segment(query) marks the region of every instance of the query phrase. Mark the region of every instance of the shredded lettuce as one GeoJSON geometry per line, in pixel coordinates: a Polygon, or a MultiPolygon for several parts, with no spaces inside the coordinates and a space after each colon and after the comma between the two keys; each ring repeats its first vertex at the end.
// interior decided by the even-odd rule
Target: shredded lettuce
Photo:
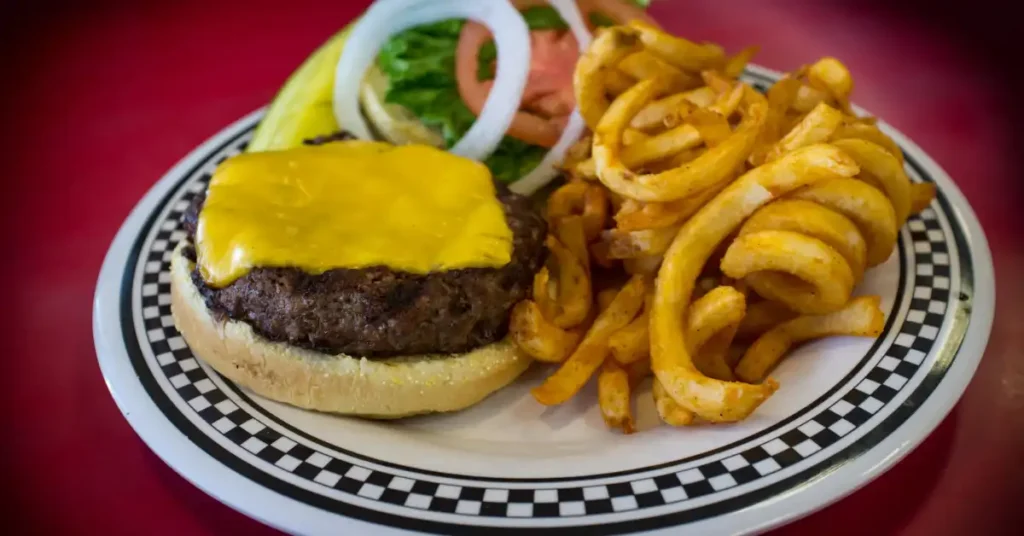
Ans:
{"type": "MultiPolygon", "coordinates": [[[[469,129],[476,118],[460,98],[455,77],[455,53],[463,20],[447,20],[414,28],[394,35],[383,47],[377,59],[377,65],[389,80],[390,85],[385,97],[386,102],[397,104],[407,108],[427,126],[438,130],[443,136],[447,148],[453,146],[469,129]]],[[[496,179],[507,184],[525,175],[537,165],[546,153],[547,149],[506,136],[491,156],[484,161],[496,179]]]]}

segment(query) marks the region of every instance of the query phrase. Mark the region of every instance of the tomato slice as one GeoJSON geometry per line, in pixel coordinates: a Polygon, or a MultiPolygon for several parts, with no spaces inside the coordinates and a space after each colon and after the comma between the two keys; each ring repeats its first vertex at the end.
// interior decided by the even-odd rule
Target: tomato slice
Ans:
{"type": "MultiPolygon", "coordinates": [[[[529,143],[549,148],[556,144],[575,105],[572,83],[573,70],[579,55],[577,41],[570,31],[539,30],[531,32],[531,69],[521,103],[521,111],[517,113],[508,131],[508,135],[529,143]]],[[[492,86],[492,81],[479,81],[476,76],[479,49],[493,38],[485,26],[468,20],[462,30],[456,53],[456,75],[460,96],[470,110],[477,115],[481,113],[492,86]]],[[[598,12],[621,24],[636,19],[658,26],[644,10],[622,0],[577,0],[586,22],[591,26],[590,13],[598,12]]],[[[513,5],[520,10],[531,7],[549,5],[547,0],[513,0],[513,5]]]]}

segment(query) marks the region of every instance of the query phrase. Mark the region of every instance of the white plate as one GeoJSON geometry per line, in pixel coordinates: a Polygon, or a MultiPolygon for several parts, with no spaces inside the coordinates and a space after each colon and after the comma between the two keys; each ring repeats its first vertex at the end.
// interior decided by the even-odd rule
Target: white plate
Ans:
{"type": "MultiPolygon", "coordinates": [[[[775,374],[783,387],[750,418],[737,425],[676,429],[659,425],[649,396],[637,395],[639,433],[627,436],[609,431],[601,421],[592,389],[562,407],[547,409],[534,402],[527,391],[547,373],[538,366],[515,384],[465,412],[387,423],[310,413],[263,399],[226,381],[193,355],[170,321],[168,264],[173,246],[185,236],[178,222],[191,196],[202,190],[216,164],[243,149],[262,113],[257,112],[235,123],[194,151],[162,178],[131,213],[110,248],[98,281],[94,310],[94,335],[101,368],[116,403],[140,436],[163,460],[198,487],[240,511],[288,532],[306,534],[383,534],[409,529],[439,533],[518,532],[544,530],[559,534],[596,534],[653,531],[673,533],[681,526],[700,534],[735,534],[763,530],[816,510],[850,493],[891,467],[929,434],[957,401],[979,362],[990,331],[994,307],[994,280],[989,250],[977,220],[956,186],[926,154],[898,133],[882,125],[904,149],[910,178],[938,184],[939,199],[902,229],[898,249],[887,263],[872,270],[857,292],[882,294],[888,324],[879,339],[834,338],[807,345],[785,360],[775,374]]],[[[778,74],[754,67],[747,77],[764,88],[778,74]]]]}

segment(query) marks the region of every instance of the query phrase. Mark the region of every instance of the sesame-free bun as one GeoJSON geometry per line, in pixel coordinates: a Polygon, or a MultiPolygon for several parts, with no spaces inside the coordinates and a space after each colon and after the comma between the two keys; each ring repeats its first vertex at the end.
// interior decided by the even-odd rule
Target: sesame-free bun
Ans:
{"type": "Polygon", "coordinates": [[[345,355],[330,355],[263,338],[244,322],[229,319],[219,320],[212,315],[191,278],[193,265],[182,253],[184,242],[173,251],[171,266],[171,308],[176,327],[195,354],[222,375],[264,397],[306,409],[376,418],[396,418],[427,413],[456,411],[476,404],[495,391],[509,384],[529,367],[532,360],[507,339],[457,355],[415,355],[373,360],[345,355]]]}

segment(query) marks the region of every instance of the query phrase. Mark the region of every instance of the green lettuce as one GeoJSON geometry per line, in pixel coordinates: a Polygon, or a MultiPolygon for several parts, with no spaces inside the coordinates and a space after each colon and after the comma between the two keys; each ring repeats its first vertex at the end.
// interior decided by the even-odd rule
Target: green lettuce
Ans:
{"type": "MultiPolygon", "coordinates": [[[[385,97],[386,102],[397,104],[407,108],[427,126],[435,129],[442,134],[447,148],[452,146],[470,129],[476,117],[466,106],[459,96],[455,75],[455,52],[463,20],[448,20],[407,30],[395,35],[384,45],[377,59],[377,65],[389,80],[390,85],[385,97]]],[[[491,156],[483,162],[497,180],[508,183],[516,180],[535,168],[546,153],[547,149],[506,136],[491,156]]]]}

